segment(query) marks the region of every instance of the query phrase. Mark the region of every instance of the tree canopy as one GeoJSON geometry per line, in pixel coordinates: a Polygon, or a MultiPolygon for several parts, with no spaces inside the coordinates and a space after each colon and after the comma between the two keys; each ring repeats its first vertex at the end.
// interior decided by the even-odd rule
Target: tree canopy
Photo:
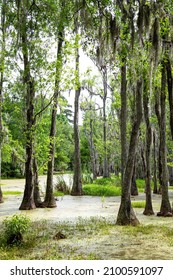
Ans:
{"type": "MultiPolygon", "coordinates": [[[[162,1],[152,0],[129,1],[109,0],[64,0],[22,0],[10,1],[0,0],[1,22],[0,43],[0,176],[7,177],[25,177],[26,181],[24,194],[20,209],[32,209],[36,207],[56,207],[56,203],[53,193],[53,172],[58,171],[70,171],[74,172],[72,195],[83,195],[82,174],[92,174],[93,179],[101,176],[108,178],[113,174],[121,174],[121,183],[122,187],[121,202],[116,224],[138,224],[138,220],[134,213],[131,202],[131,195],[137,195],[136,178],[141,178],[145,180],[146,203],[144,215],[154,215],[151,196],[152,192],[151,183],[154,179],[154,193],[162,193],[162,198],[159,216],[173,216],[169,198],[168,186],[173,183],[172,155],[173,151],[173,76],[172,72],[173,56],[172,52],[173,40],[173,4],[171,0],[162,1]],[[38,174],[47,173],[47,182],[45,200],[41,202],[38,185],[38,174]],[[85,66],[85,56],[89,57],[91,66],[82,73],[81,69],[85,66]]],[[[0,201],[2,201],[2,192],[0,187],[0,201]]]]}

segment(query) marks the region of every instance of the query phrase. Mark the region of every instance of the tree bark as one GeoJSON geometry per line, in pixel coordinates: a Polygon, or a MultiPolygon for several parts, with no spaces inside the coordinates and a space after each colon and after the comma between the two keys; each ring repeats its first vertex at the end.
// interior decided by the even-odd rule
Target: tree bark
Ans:
{"type": "Polygon", "coordinates": [[[103,103],[103,146],[104,150],[103,167],[103,177],[106,178],[110,176],[109,173],[108,155],[107,154],[107,122],[106,109],[107,91],[107,70],[106,66],[102,66],[103,78],[103,86],[104,90],[103,103]]]}
{"type": "Polygon", "coordinates": [[[25,174],[26,178],[25,183],[25,188],[22,202],[19,208],[21,210],[28,210],[36,208],[34,201],[34,187],[33,164],[33,149],[34,123],[35,125],[34,116],[34,103],[35,93],[34,84],[34,80],[31,76],[30,70],[29,49],[29,43],[27,37],[27,31],[28,27],[27,18],[27,1],[21,1],[21,14],[20,33],[22,41],[22,49],[24,68],[24,78],[23,76],[24,85],[26,88],[26,151],[25,174]]]}
{"type": "Polygon", "coordinates": [[[35,156],[34,154],[33,161],[33,165],[34,181],[34,201],[37,208],[42,208],[42,203],[40,195],[39,185],[38,176],[38,168],[37,161],[35,156]]]}
{"type": "Polygon", "coordinates": [[[136,182],[136,161],[135,159],[134,164],[133,171],[131,185],[131,195],[133,196],[137,196],[138,194],[138,190],[136,182]]]}
{"type": "MultiPolygon", "coordinates": [[[[36,208],[36,206],[34,200],[34,183],[33,162],[33,144],[34,118],[34,107],[33,102],[35,94],[34,89],[34,82],[30,76],[30,73],[28,74],[25,76],[25,80],[27,87],[27,118],[26,139],[26,152],[25,173],[25,178],[26,176],[24,194],[22,202],[19,208],[19,210],[30,210],[36,208]]],[[[28,73],[28,60],[24,59],[24,63],[25,69],[28,73]]]]}
{"type": "Polygon", "coordinates": [[[137,83],[136,96],[136,116],[133,123],[130,141],[128,156],[125,169],[122,189],[121,202],[117,218],[117,222],[115,222],[119,225],[135,225],[139,224],[139,222],[135,214],[131,204],[131,183],[134,165],[134,163],[136,151],[138,141],[138,137],[140,125],[142,118],[142,94],[143,90],[142,89],[143,83],[141,78],[137,83]]]}
{"type": "Polygon", "coordinates": [[[121,68],[121,105],[120,124],[121,142],[121,179],[123,184],[123,180],[126,163],[127,157],[127,139],[126,134],[127,116],[127,101],[126,84],[127,84],[126,77],[126,61],[122,61],[123,64],[121,68]]]}
{"type": "Polygon", "coordinates": [[[169,101],[170,115],[170,121],[171,135],[172,141],[173,139],[173,80],[172,71],[171,62],[169,58],[168,57],[166,64],[167,77],[168,93],[169,99],[168,97],[169,101]]]}
{"type": "MultiPolygon", "coordinates": [[[[173,81],[172,70],[170,58],[168,57],[166,62],[167,78],[168,94],[169,105],[170,111],[170,126],[171,138],[173,141],[173,81]]],[[[170,185],[173,185],[173,167],[170,166],[169,169],[169,181],[170,185]]]]}
{"type": "Polygon", "coordinates": [[[2,155],[2,151],[3,133],[2,114],[2,110],[3,98],[2,99],[3,90],[4,71],[5,57],[5,33],[6,11],[6,0],[4,0],[2,1],[1,14],[1,33],[2,31],[1,40],[1,45],[0,64],[0,203],[3,203],[3,196],[1,186],[1,169],[2,155]]]}
{"type": "Polygon", "coordinates": [[[156,133],[157,132],[153,131],[153,167],[154,177],[153,179],[154,183],[154,187],[153,192],[154,194],[158,194],[158,190],[157,177],[157,160],[156,153],[157,155],[156,146],[156,133]]]}
{"type": "Polygon", "coordinates": [[[172,213],[168,192],[168,178],[167,159],[166,139],[166,68],[165,63],[166,62],[162,61],[161,80],[161,93],[160,97],[161,113],[160,133],[160,153],[162,169],[161,178],[162,194],[162,198],[160,212],[157,214],[160,216],[172,216],[171,211],[172,213]]]}
{"type": "Polygon", "coordinates": [[[57,117],[57,111],[59,92],[59,87],[61,74],[62,68],[62,47],[64,39],[64,29],[62,32],[60,29],[58,36],[57,57],[56,74],[55,85],[55,89],[53,101],[53,105],[51,122],[50,137],[50,141],[49,158],[48,163],[47,178],[47,182],[45,199],[43,203],[43,206],[48,208],[52,208],[57,207],[56,201],[54,196],[53,193],[53,176],[54,168],[55,148],[56,131],[57,117]]]}
{"type": "Polygon", "coordinates": [[[71,195],[77,196],[78,195],[82,195],[83,191],[82,190],[82,183],[81,164],[80,146],[79,127],[79,99],[81,90],[79,78],[79,49],[78,44],[79,38],[79,29],[78,24],[79,26],[78,18],[78,14],[77,12],[75,19],[75,24],[76,44],[76,55],[75,53],[76,59],[75,64],[76,64],[75,68],[76,76],[76,88],[75,92],[74,111],[74,142],[75,146],[74,157],[74,169],[73,184],[72,188],[71,195]]]}
{"type": "Polygon", "coordinates": [[[143,100],[144,113],[146,125],[146,170],[145,179],[146,187],[145,185],[146,196],[146,200],[145,209],[143,213],[145,215],[153,215],[154,213],[152,205],[151,183],[151,149],[152,135],[152,131],[149,116],[149,99],[148,94],[146,91],[143,100]]]}
{"type": "Polygon", "coordinates": [[[92,168],[93,179],[97,179],[97,165],[96,154],[93,138],[93,120],[94,119],[90,118],[90,138],[89,143],[90,149],[90,153],[92,168]]]}
{"type": "Polygon", "coordinates": [[[162,171],[161,154],[161,143],[160,139],[161,123],[161,114],[160,97],[160,91],[157,87],[155,90],[155,110],[158,122],[159,130],[159,145],[157,161],[158,162],[157,166],[158,164],[158,174],[159,184],[159,188],[158,193],[160,194],[162,191],[162,182],[161,177],[162,171]]]}

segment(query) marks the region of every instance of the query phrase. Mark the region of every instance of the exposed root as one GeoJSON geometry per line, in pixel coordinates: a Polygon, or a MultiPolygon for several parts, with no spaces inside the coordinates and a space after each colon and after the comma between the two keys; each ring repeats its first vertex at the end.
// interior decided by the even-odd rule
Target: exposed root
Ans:
{"type": "Polygon", "coordinates": [[[162,216],[160,217],[172,217],[173,215],[173,213],[169,212],[158,212],[157,215],[158,217],[162,216]]]}
{"type": "Polygon", "coordinates": [[[144,210],[143,215],[149,216],[154,215],[154,211],[152,210],[144,210]]]}

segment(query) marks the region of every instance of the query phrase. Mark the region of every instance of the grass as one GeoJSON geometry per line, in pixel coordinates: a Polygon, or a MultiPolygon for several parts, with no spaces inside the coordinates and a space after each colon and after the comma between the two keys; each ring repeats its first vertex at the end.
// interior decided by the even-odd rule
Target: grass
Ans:
{"type": "Polygon", "coordinates": [[[121,194],[121,188],[113,186],[105,186],[94,184],[88,184],[83,186],[83,191],[84,195],[99,196],[120,196],[121,194]]]}
{"type": "Polygon", "coordinates": [[[3,191],[3,195],[20,195],[24,192],[19,191],[3,191]]]}
{"type": "Polygon", "coordinates": [[[99,178],[95,180],[94,180],[92,184],[89,184],[83,185],[83,189],[84,195],[99,196],[120,196],[121,194],[121,183],[119,177],[113,176],[110,178],[99,178]]]}
{"type": "Polygon", "coordinates": [[[23,242],[20,245],[8,246],[3,245],[3,230],[0,226],[0,259],[3,260],[38,260],[36,259],[43,260],[79,260],[114,259],[172,259],[173,255],[172,247],[173,245],[173,229],[167,226],[144,225],[140,225],[136,227],[128,226],[118,226],[113,222],[109,221],[104,218],[94,218],[86,219],[79,218],[76,223],[64,222],[54,223],[44,220],[32,222],[29,231],[24,236],[23,242]],[[55,238],[59,232],[66,238],[60,239],[55,238]]]}
{"type": "Polygon", "coordinates": [[[147,202],[143,201],[132,201],[132,207],[137,208],[145,208],[145,203],[147,202]]]}
{"type": "Polygon", "coordinates": [[[112,222],[108,222],[103,218],[97,218],[85,219],[79,218],[77,222],[73,224],[69,222],[53,223],[45,220],[34,222],[32,222],[30,229],[27,233],[23,235],[24,238],[22,243],[20,245],[8,246],[4,244],[3,232],[3,228],[1,226],[0,235],[0,259],[3,260],[8,259],[12,260],[17,259],[70,259],[97,259],[96,253],[89,253],[83,252],[75,254],[79,247],[79,241],[84,240],[89,237],[90,238],[94,237],[100,234],[104,235],[108,233],[108,228],[112,226],[112,222]],[[59,232],[64,235],[65,239],[59,239],[55,238],[59,232]]]}
{"type": "MultiPolygon", "coordinates": [[[[121,178],[118,176],[112,175],[111,178],[99,178],[93,181],[93,183],[85,184],[83,186],[84,195],[99,196],[121,196],[121,178]]],[[[137,179],[136,181],[139,193],[140,192],[144,192],[145,186],[145,180],[141,179],[137,179]]],[[[139,208],[141,206],[135,206],[139,208]]],[[[141,209],[143,206],[142,204],[141,209]]]]}
{"type": "MultiPolygon", "coordinates": [[[[145,188],[145,180],[143,179],[136,179],[136,181],[137,187],[139,192],[144,192],[145,188]]],[[[151,181],[151,187],[153,190],[154,185],[153,181],[151,181]]]]}
{"type": "Polygon", "coordinates": [[[64,196],[64,193],[61,191],[59,191],[55,190],[54,192],[54,196],[64,196]]]}

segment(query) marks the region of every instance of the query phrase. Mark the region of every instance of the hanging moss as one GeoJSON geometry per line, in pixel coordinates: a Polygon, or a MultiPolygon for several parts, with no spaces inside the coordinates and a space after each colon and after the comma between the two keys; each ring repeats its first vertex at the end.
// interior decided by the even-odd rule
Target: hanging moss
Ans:
{"type": "Polygon", "coordinates": [[[137,24],[139,32],[139,34],[142,38],[143,31],[144,17],[143,9],[143,5],[140,5],[139,8],[138,16],[137,20],[137,24]]]}
{"type": "Polygon", "coordinates": [[[143,11],[144,18],[144,22],[145,30],[148,31],[150,26],[151,14],[150,6],[149,5],[145,5],[143,11]]]}
{"type": "Polygon", "coordinates": [[[110,18],[109,22],[110,28],[110,37],[113,48],[113,49],[114,54],[116,50],[116,42],[119,36],[120,30],[117,24],[116,19],[116,18],[111,15],[110,18]]]}
{"type": "Polygon", "coordinates": [[[135,28],[134,23],[134,19],[132,16],[131,21],[131,47],[133,51],[134,46],[135,36],[135,28]]]}
{"type": "Polygon", "coordinates": [[[155,62],[157,62],[158,58],[159,51],[160,45],[160,27],[159,20],[156,16],[153,26],[153,28],[152,43],[155,55],[155,62]]]}

